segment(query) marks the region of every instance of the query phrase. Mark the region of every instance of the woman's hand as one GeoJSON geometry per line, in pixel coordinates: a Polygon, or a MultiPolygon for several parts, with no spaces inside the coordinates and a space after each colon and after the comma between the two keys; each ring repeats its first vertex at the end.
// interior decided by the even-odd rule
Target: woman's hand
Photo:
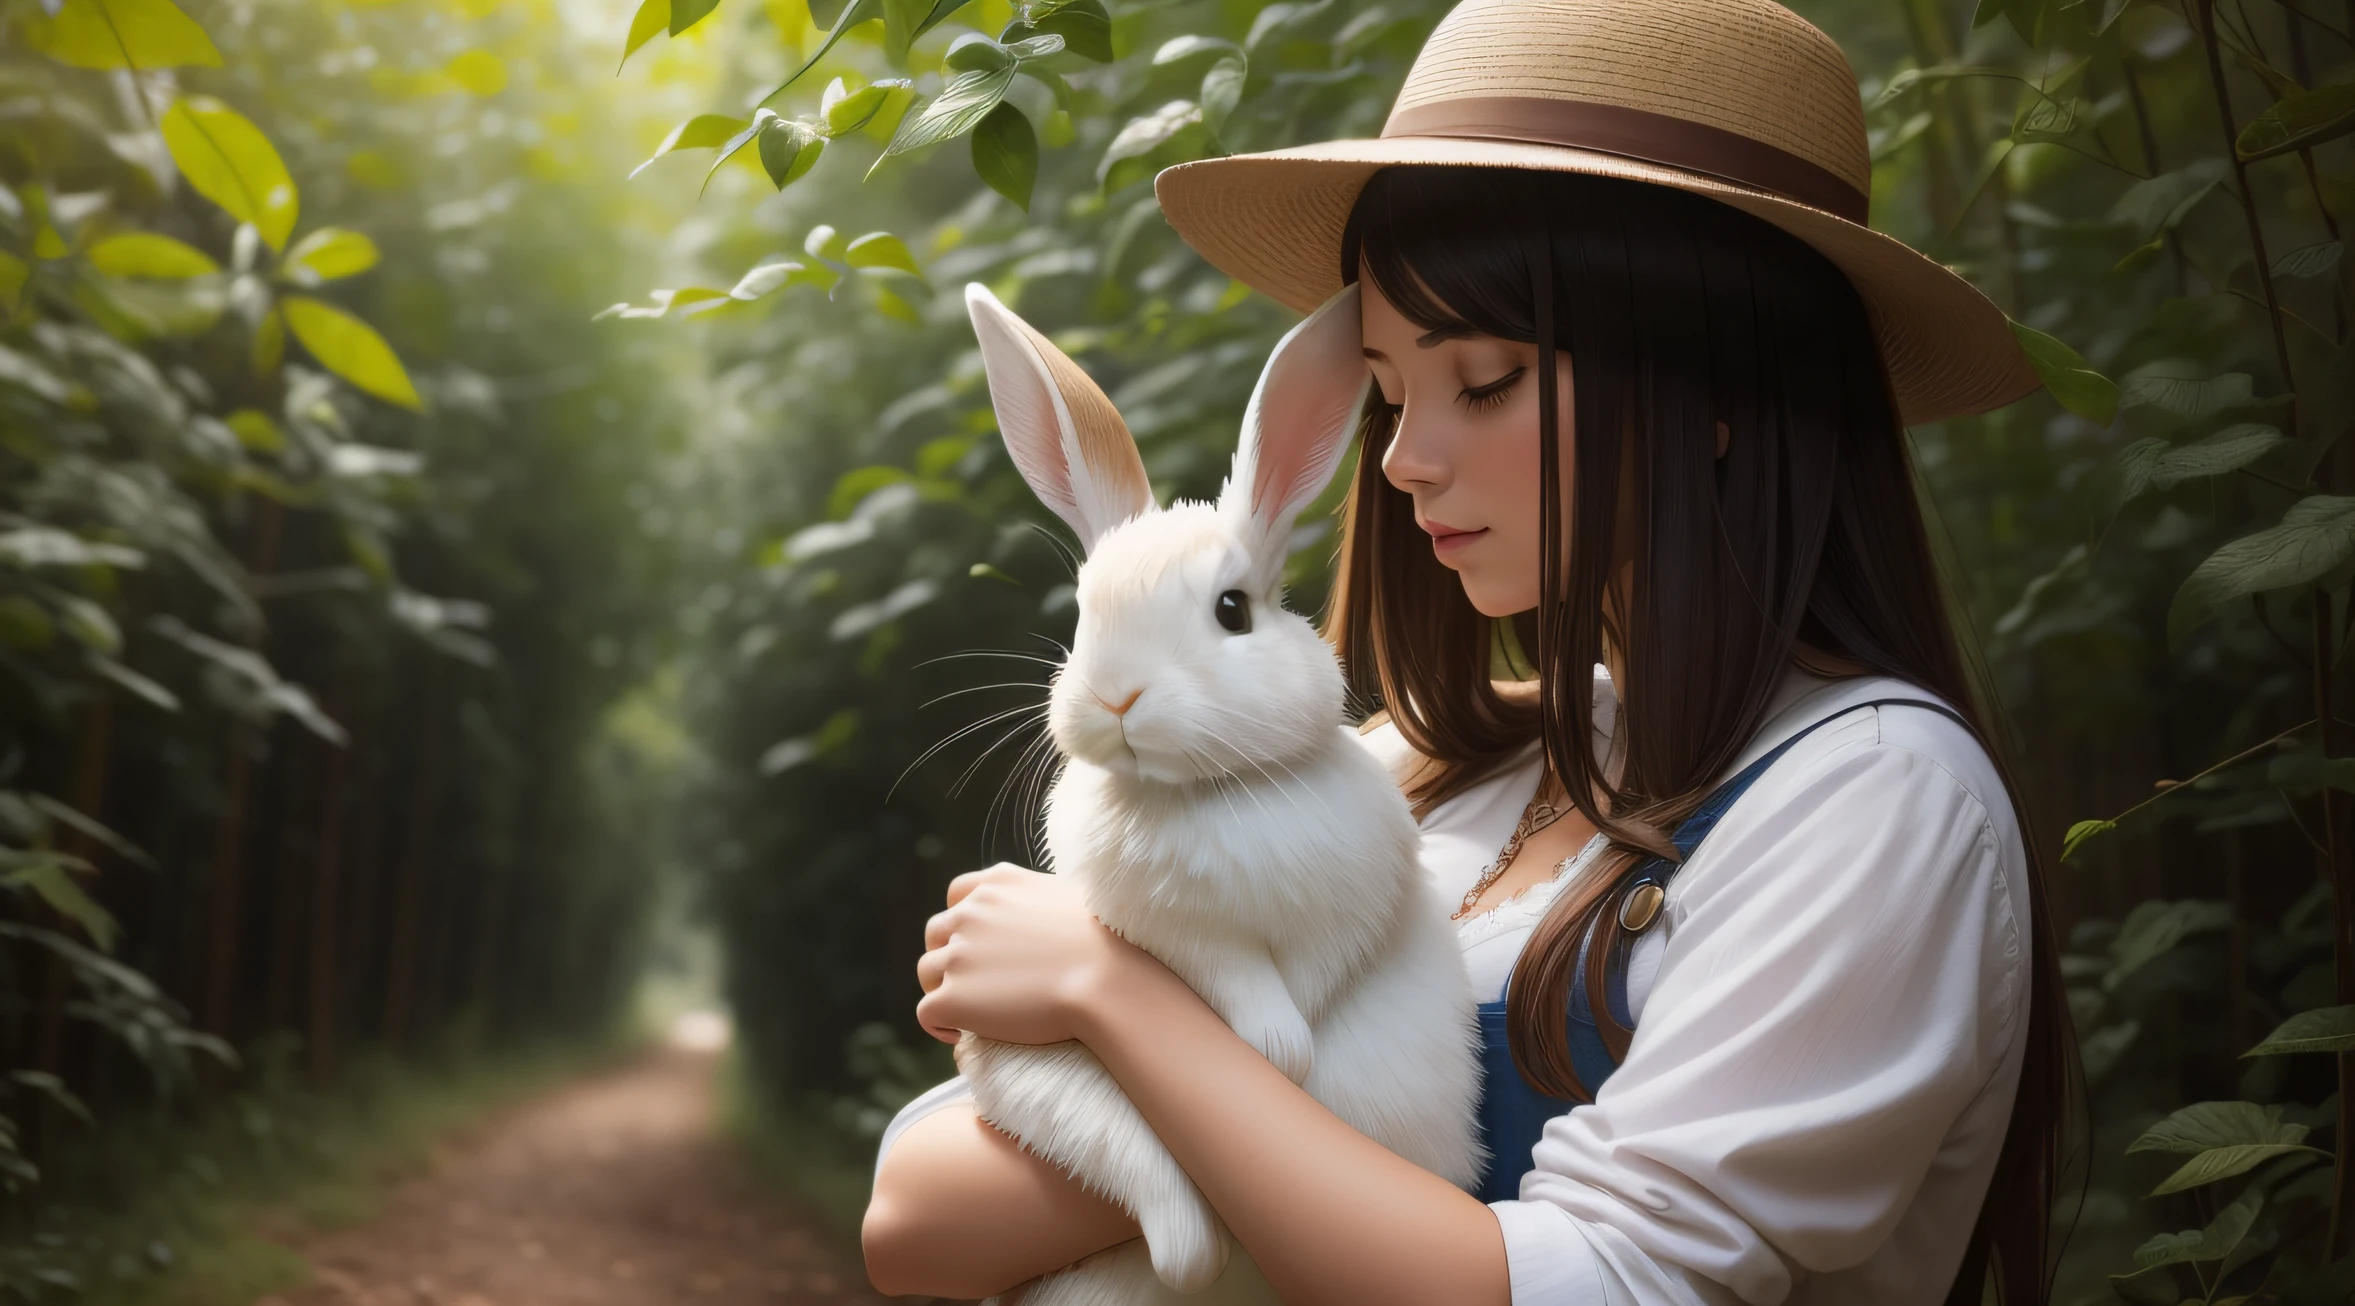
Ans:
{"type": "Polygon", "coordinates": [[[1156,972],[1173,983],[1177,978],[1148,954],[1119,938],[1090,913],[1075,882],[1002,862],[987,869],[960,875],[948,885],[946,909],[929,919],[917,974],[926,995],[917,1006],[917,1019],[933,1037],[953,1044],[962,1030],[1004,1043],[1045,1044],[1083,1038],[1103,999],[1156,972]]]}

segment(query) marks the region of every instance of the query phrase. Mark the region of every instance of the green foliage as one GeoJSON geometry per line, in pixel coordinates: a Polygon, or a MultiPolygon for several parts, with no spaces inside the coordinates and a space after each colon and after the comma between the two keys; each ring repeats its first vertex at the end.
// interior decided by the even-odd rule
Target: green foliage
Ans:
{"type": "MultiPolygon", "coordinates": [[[[581,88],[602,84],[553,10],[173,5],[164,0],[12,5],[0,58],[15,105],[0,165],[0,927],[9,1014],[0,1034],[0,1296],[44,1301],[113,1271],[75,1261],[104,1234],[106,1258],[160,1236],[123,1191],[242,1168],[275,1139],[245,1128],[259,1076],[298,1074],[326,1086],[377,1058],[434,1047],[452,1070],[488,1045],[602,1029],[630,984],[656,882],[660,768],[617,762],[611,705],[651,671],[671,637],[664,594],[674,553],[651,488],[686,424],[669,360],[585,320],[607,278],[649,275],[660,253],[612,183],[638,147],[581,88]]],[[[194,1251],[171,1272],[201,1279],[194,1251]]]]}

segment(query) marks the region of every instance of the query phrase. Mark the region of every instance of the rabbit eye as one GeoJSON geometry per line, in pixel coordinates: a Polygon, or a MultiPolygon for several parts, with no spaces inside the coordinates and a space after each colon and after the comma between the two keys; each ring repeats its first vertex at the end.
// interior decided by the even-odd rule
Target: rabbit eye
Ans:
{"type": "Polygon", "coordinates": [[[1244,633],[1252,629],[1248,597],[1242,590],[1228,590],[1219,595],[1214,604],[1214,614],[1219,624],[1228,631],[1234,633],[1244,633]]]}

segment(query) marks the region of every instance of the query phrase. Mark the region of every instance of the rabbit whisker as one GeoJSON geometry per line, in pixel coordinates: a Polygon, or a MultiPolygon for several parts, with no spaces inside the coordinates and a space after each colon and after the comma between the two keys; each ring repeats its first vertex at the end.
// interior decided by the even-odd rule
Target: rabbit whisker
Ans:
{"type": "Polygon", "coordinates": [[[1027,721],[1018,721],[975,757],[948,791],[953,796],[959,793],[988,757],[1007,742],[1035,723],[1027,721]]]}
{"type": "MultiPolygon", "coordinates": [[[[1223,773],[1248,798],[1266,815],[1272,818],[1274,814],[1256,791],[1256,787],[1251,785],[1239,774],[1208,757],[1198,757],[1190,750],[1185,750],[1187,755],[1197,761],[1198,765],[1208,765],[1223,773]]],[[[1229,799],[1230,810],[1233,805],[1229,799]]]]}
{"type": "MultiPolygon", "coordinates": [[[[1234,805],[1229,788],[1229,781],[1234,778],[1231,771],[1222,776],[1205,777],[1208,784],[1218,794],[1238,823],[1241,822],[1240,810],[1234,805]]],[[[1197,765],[1207,765],[1225,771],[1224,767],[1207,758],[1199,757],[1191,750],[1183,750],[1189,759],[1195,761],[1197,765]]]]}
{"type": "Polygon", "coordinates": [[[1022,688],[1043,690],[1049,687],[1041,682],[997,682],[990,684],[972,686],[947,692],[919,705],[920,709],[929,707],[955,697],[972,693],[998,689],[1022,688]]]}
{"type": "MultiPolygon", "coordinates": [[[[1049,761],[1043,754],[1052,754],[1052,735],[1043,731],[1020,751],[1001,781],[985,815],[983,835],[985,843],[1010,792],[1019,793],[1032,787],[1026,782],[1033,780],[1038,766],[1049,761]]],[[[1018,820],[1035,815],[1036,803],[1026,803],[1014,816],[1018,820]]]]}
{"type": "Polygon", "coordinates": [[[1028,661],[1052,667],[1060,665],[1055,660],[1024,652],[1008,650],[979,649],[959,651],[924,660],[913,665],[918,668],[949,660],[967,658],[994,657],[1028,661]]]}
{"type": "Polygon", "coordinates": [[[887,793],[886,803],[906,777],[931,758],[961,738],[1001,721],[1028,713],[1045,714],[1048,705],[1041,703],[1026,705],[993,714],[960,728],[927,749],[905,768],[887,793]]]}

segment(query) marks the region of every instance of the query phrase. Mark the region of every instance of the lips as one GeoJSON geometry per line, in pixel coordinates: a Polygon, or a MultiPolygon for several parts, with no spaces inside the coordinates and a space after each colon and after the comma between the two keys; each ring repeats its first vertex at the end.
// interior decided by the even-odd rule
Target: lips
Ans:
{"type": "Polygon", "coordinates": [[[1420,524],[1432,536],[1434,551],[1443,555],[1467,546],[1488,533],[1487,528],[1467,529],[1454,527],[1435,520],[1425,520],[1420,524]]]}

